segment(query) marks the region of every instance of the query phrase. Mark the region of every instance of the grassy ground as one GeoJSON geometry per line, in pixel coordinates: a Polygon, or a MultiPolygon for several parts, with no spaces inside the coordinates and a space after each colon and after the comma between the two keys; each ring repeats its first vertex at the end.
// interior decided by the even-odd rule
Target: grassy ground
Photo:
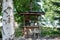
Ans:
{"type": "Polygon", "coordinates": [[[51,37],[55,37],[60,36],[60,30],[56,28],[44,27],[42,27],[41,31],[42,29],[41,33],[42,37],[48,36],[51,37]]]}
{"type": "Polygon", "coordinates": [[[15,29],[15,36],[18,37],[22,36],[23,35],[22,32],[22,28],[19,28],[15,29]]]}
{"type": "MultiPolygon", "coordinates": [[[[60,36],[60,28],[56,29],[58,28],[54,28],[46,27],[42,27],[41,30],[42,30],[41,33],[41,37],[56,37],[60,36]]],[[[18,28],[16,29],[15,30],[15,36],[18,37],[23,35],[22,32],[22,28],[18,28]]],[[[2,36],[1,31],[1,27],[0,30],[0,39],[2,36]]]]}
{"type": "MultiPolygon", "coordinates": [[[[56,28],[44,27],[42,27],[41,30],[42,30],[41,33],[41,37],[55,37],[60,36],[60,30],[56,28]]],[[[17,28],[15,32],[15,36],[17,37],[22,36],[22,28],[17,28]]]]}

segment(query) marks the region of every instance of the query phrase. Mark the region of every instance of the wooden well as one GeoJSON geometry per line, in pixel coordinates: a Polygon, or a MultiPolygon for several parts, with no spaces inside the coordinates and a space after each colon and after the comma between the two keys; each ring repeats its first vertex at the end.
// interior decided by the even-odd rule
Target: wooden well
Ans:
{"type": "Polygon", "coordinates": [[[39,24],[38,24],[38,18],[39,16],[44,15],[44,12],[24,12],[24,13],[20,13],[20,16],[23,16],[24,18],[23,18],[23,31],[22,32],[23,32],[23,36],[25,36],[25,38],[29,38],[30,36],[31,38],[38,38],[40,34],[40,29],[39,28],[40,28],[39,24]],[[32,17],[31,16],[34,16],[34,18],[33,19],[31,19],[32,17]],[[33,20],[34,22],[32,22],[33,20]],[[31,17],[31,18],[30,18],[31,17]],[[34,20],[35,20],[35,21],[34,20]]]}

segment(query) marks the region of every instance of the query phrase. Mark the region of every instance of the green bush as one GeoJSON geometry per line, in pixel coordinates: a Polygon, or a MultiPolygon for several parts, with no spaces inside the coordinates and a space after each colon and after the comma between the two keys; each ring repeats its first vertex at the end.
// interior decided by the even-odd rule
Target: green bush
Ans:
{"type": "Polygon", "coordinates": [[[15,36],[17,37],[22,36],[22,30],[21,32],[22,29],[21,28],[17,28],[16,30],[15,28],[15,36]]]}
{"type": "Polygon", "coordinates": [[[42,37],[49,35],[50,36],[56,36],[60,35],[60,31],[57,30],[57,28],[53,28],[47,27],[42,27],[42,29],[41,33],[42,37]]]}

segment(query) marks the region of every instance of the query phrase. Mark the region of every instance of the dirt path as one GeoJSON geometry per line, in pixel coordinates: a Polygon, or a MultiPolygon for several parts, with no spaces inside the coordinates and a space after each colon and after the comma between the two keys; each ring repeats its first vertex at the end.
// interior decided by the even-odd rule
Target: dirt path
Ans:
{"type": "Polygon", "coordinates": [[[44,39],[46,38],[35,39],[27,38],[29,39],[22,38],[17,39],[20,40],[60,40],[59,38],[53,38],[55,39],[50,38],[44,39]]]}
{"type": "MultiPolygon", "coordinates": [[[[35,39],[27,38],[29,39],[21,38],[15,38],[15,40],[60,40],[59,38],[53,38],[55,39],[48,38],[50,39],[46,38],[48,39],[40,38],[42,39],[35,39]]],[[[2,40],[1,37],[0,40],[2,40]]]]}

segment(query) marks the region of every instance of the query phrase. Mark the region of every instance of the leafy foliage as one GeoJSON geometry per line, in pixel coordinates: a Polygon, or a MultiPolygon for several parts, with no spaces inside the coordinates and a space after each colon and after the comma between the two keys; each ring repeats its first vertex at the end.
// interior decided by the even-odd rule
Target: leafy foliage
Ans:
{"type": "Polygon", "coordinates": [[[44,27],[42,27],[41,35],[44,37],[47,36],[51,37],[55,37],[59,35],[60,35],[60,33],[58,29],[56,28],[44,27]]]}
{"type": "Polygon", "coordinates": [[[31,4],[31,0],[13,0],[14,2],[14,6],[16,10],[16,11],[21,13],[22,12],[29,12],[30,10],[31,5],[32,6],[32,11],[34,11],[37,12],[35,11],[40,12],[41,10],[41,6],[36,3],[41,1],[39,0],[32,0],[32,4],[31,4]]]}
{"type": "Polygon", "coordinates": [[[16,30],[15,33],[16,38],[17,37],[22,36],[23,32],[22,34],[22,29],[20,28],[14,29],[16,30]]]}

